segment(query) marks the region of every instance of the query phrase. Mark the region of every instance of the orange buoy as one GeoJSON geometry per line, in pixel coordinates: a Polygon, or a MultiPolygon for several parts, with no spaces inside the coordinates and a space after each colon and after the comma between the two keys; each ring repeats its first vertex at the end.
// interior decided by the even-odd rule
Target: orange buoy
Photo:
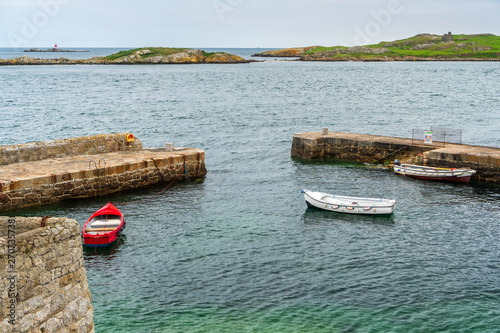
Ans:
{"type": "Polygon", "coordinates": [[[130,133],[129,132],[126,136],[127,142],[133,142],[134,140],[134,135],[130,133]]]}

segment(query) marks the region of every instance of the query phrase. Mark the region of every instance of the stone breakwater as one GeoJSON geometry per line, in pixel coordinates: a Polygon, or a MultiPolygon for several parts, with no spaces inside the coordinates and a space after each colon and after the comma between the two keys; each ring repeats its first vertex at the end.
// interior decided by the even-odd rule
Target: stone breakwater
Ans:
{"type": "Polygon", "coordinates": [[[136,138],[132,142],[127,141],[127,133],[117,133],[113,134],[106,134],[64,139],[27,143],[12,145],[0,146],[0,165],[25,162],[35,161],[54,158],[81,155],[83,154],[92,155],[115,152],[135,151],[139,151],[143,150],[142,142],[136,138]]]}
{"type": "Polygon", "coordinates": [[[77,332],[81,333],[94,332],[93,311],[83,256],[79,224],[74,220],[65,218],[7,217],[0,217],[0,332],[42,332],[46,333],[63,332],[77,332]]]}
{"type": "Polygon", "coordinates": [[[0,147],[0,160],[9,161],[9,164],[0,165],[0,211],[4,211],[53,203],[65,200],[95,197],[142,188],[152,185],[170,182],[176,179],[203,177],[206,173],[203,150],[191,148],[173,148],[143,149],[139,139],[135,138],[133,142],[126,142],[127,133],[112,134],[68,139],[0,147]],[[30,154],[30,150],[38,152],[30,154]],[[16,151],[18,157],[16,162],[16,151]]]}
{"type": "Polygon", "coordinates": [[[440,167],[448,167],[453,168],[468,167],[477,171],[472,180],[493,183],[500,183],[500,148],[445,143],[445,147],[426,145],[411,139],[359,134],[340,132],[328,132],[324,134],[320,132],[297,133],[293,137],[291,152],[292,157],[307,159],[329,158],[354,161],[364,163],[372,163],[389,162],[398,159],[405,163],[424,164],[440,167]]]}

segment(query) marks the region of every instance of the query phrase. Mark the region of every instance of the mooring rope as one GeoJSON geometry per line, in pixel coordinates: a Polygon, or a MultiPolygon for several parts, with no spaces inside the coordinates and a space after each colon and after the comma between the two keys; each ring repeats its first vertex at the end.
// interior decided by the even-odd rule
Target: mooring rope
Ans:
{"type": "Polygon", "coordinates": [[[155,159],[154,158],[150,158],[153,160],[155,166],[163,181],[165,181],[165,179],[158,166],[155,159]]]}
{"type": "Polygon", "coordinates": [[[128,205],[143,202],[151,199],[159,195],[168,189],[185,171],[185,166],[181,171],[172,181],[169,185],[157,193],[153,195],[147,197],[143,199],[129,202],[123,202],[115,203],[115,205],[128,205]]]}
{"type": "MultiPolygon", "coordinates": [[[[302,195],[303,197],[303,193],[301,192],[298,196],[293,199],[294,201],[301,197],[302,195]]],[[[292,201],[290,205],[294,205],[294,204],[292,201]]]]}

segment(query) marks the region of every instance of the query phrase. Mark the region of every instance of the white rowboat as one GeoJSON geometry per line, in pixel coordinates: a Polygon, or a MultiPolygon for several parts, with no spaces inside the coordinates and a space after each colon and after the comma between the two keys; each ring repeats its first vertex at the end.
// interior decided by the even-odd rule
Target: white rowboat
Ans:
{"type": "Polygon", "coordinates": [[[405,164],[398,164],[396,160],[394,167],[394,173],[420,179],[435,180],[443,181],[460,182],[468,183],[472,175],[476,173],[475,170],[463,168],[464,169],[452,168],[441,168],[424,166],[405,164]]]}
{"type": "Polygon", "coordinates": [[[320,192],[316,192],[307,190],[302,190],[307,206],[334,212],[352,214],[377,215],[388,215],[393,213],[395,207],[396,201],[394,200],[378,198],[373,198],[355,197],[334,195],[320,192]]]}

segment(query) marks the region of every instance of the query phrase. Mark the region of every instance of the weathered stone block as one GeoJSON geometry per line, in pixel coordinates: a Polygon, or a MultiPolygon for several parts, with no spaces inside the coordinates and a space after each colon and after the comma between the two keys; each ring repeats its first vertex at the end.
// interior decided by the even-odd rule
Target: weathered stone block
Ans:
{"type": "Polygon", "coordinates": [[[4,193],[0,193],[0,203],[7,203],[11,201],[11,199],[9,195],[4,193]]]}
{"type": "MultiPolygon", "coordinates": [[[[17,325],[4,326],[4,322],[0,319],[1,332],[40,332],[41,328],[46,332],[59,330],[74,326],[78,329],[84,321],[86,328],[93,328],[91,307],[90,298],[83,262],[81,243],[79,232],[79,224],[75,221],[62,218],[54,219],[47,219],[47,227],[40,227],[40,218],[16,218],[19,233],[17,237],[20,251],[16,255],[16,261],[20,262],[17,267],[19,279],[17,289],[19,293],[17,315],[19,320],[17,325]],[[68,274],[62,275],[63,269],[58,266],[58,260],[68,274]],[[59,243],[53,244],[54,238],[59,237],[59,243]],[[69,238],[65,236],[70,230],[72,234],[69,238]],[[85,307],[91,308],[84,314],[85,307]],[[78,252],[80,258],[74,258],[78,252]],[[48,238],[53,242],[45,242],[48,238]]],[[[0,217],[0,252],[5,250],[5,238],[7,217],[0,217]]],[[[0,292],[1,305],[5,303],[7,294],[0,292]]],[[[5,279],[0,279],[0,290],[5,290],[5,279]]]]}
{"type": "Polygon", "coordinates": [[[38,202],[39,200],[38,194],[34,193],[30,193],[25,196],[25,200],[26,200],[28,204],[30,204],[38,202]]]}

